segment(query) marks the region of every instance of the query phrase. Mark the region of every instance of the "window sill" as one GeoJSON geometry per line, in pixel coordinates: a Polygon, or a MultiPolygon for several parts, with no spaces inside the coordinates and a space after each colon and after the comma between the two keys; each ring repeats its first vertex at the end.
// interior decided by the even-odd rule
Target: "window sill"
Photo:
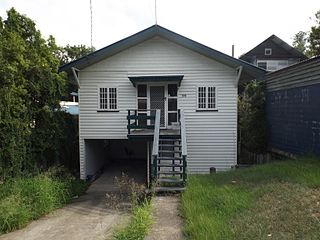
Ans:
{"type": "Polygon", "coordinates": [[[218,112],[218,109],[196,109],[196,112],[218,112]]]}
{"type": "Polygon", "coordinates": [[[117,109],[113,110],[103,109],[105,110],[98,109],[97,112],[119,112],[119,110],[115,110],[117,109]]]}

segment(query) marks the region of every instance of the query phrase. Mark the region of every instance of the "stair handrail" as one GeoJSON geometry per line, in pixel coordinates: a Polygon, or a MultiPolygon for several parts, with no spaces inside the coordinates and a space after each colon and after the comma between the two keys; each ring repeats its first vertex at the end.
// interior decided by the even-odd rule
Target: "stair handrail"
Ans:
{"type": "Polygon", "coordinates": [[[185,115],[183,109],[181,109],[180,112],[180,124],[181,138],[182,152],[182,156],[187,156],[187,151],[186,130],[185,119],[185,115]]]}
{"type": "Polygon", "coordinates": [[[185,184],[187,177],[187,145],[186,130],[185,119],[185,115],[183,109],[181,109],[180,112],[180,125],[181,143],[181,147],[183,163],[183,180],[185,184]]]}
{"type": "Polygon", "coordinates": [[[156,110],[154,128],[153,146],[152,152],[153,164],[153,177],[156,178],[157,174],[157,168],[158,170],[157,161],[159,149],[159,145],[160,127],[160,113],[161,113],[160,109],[158,109],[156,110]]]}

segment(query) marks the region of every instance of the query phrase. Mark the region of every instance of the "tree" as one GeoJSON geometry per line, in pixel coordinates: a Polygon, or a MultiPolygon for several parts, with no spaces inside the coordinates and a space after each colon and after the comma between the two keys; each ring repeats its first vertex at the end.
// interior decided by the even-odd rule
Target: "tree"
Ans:
{"type": "Polygon", "coordinates": [[[296,33],[293,39],[293,46],[298,50],[305,54],[309,57],[317,56],[320,55],[320,9],[315,15],[315,25],[311,27],[311,30],[307,32],[299,31],[301,32],[296,33]]]}
{"type": "MultiPolygon", "coordinates": [[[[84,45],[74,45],[72,46],[68,44],[64,47],[60,47],[57,56],[60,60],[60,64],[61,66],[70,62],[78,59],[89,54],[95,50],[95,48],[88,47],[84,45]]],[[[77,86],[76,86],[70,82],[67,82],[67,90],[65,96],[61,99],[67,101],[72,99],[71,95],[69,94],[72,92],[77,92],[77,86]]]]}
{"type": "Polygon", "coordinates": [[[44,154],[48,148],[52,148],[54,142],[50,142],[54,133],[55,129],[48,129],[46,124],[51,113],[59,107],[59,101],[65,90],[65,75],[57,72],[60,62],[56,55],[59,49],[57,46],[53,37],[46,40],[42,37],[40,31],[36,29],[35,23],[30,19],[24,15],[22,15],[13,8],[7,12],[7,20],[0,20],[0,122],[0,170],[6,169],[9,174],[14,175],[25,169],[37,164],[41,165],[44,158],[44,154]]]}
{"type": "Polygon", "coordinates": [[[311,55],[314,56],[320,55],[320,10],[315,14],[316,20],[315,18],[316,25],[311,27],[311,31],[310,31],[308,40],[309,44],[309,50],[311,55]]]}
{"type": "Polygon", "coordinates": [[[305,54],[306,53],[307,45],[306,47],[307,43],[307,33],[302,31],[298,31],[300,32],[296,33],[293,39],[293,47],[295,48],[301,52],[305,54]]]}
{"type": "Polygon", "coordinates": [[[264,153],[267,148],[267,134],[266,121],[265,104],[266,100],[265,93],[265,82],[251,81],[245,88],[244,92],[239,97],[239,126],[241,133],[241,142],[244,147],[251,152],[258,153],[264,153]]]}
{"type": "Polygon", "coordinates": [[[67,46],[63,47],[60,48],[60,57],[59,55],[60,60],[60,64],[62,65],[70,62],[87,55],[96,50],[95,49],[95,48],[88,47],[84,45],[74,45],[72,46],[68,44],[67,46]]]}

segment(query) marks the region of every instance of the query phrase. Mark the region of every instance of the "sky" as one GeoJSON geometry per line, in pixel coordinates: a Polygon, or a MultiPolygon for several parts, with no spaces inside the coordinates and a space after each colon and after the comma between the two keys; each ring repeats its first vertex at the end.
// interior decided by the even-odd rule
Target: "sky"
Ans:
{"type": "MultiPolygon", "coordinates": [[[[300,31],[308,31],[314,23],[314,15],[320,8],[320,0],[270,0],[266,1],[256,0],[174,0],[157,0],[157,23],[166,28],[224,53],[231,55],[232,45],[235,45],[235,58],[247,52],[274,33],[291,45],[294,34],[300,31]]],[[[50,35],[54,36],[59,45],[76,45],[80,44],[91,45],[90,28],[90,0],[0,0],[0,16],[6,19],[6,11],[13,7],[19,12],[26,15],[36,22],[37,27],[46,38],[50,35]]],[[[99,49],[122,39],[155,24],[155,0],[92,0],[92,13],[93,47],[99,49]]]]}

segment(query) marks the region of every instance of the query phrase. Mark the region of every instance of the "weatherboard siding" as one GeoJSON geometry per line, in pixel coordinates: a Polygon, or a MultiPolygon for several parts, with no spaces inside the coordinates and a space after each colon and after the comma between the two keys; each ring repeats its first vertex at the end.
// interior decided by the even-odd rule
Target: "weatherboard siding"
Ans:
{"type": "Polygon", "coordinates": [[[219,170],[225,170],[236,164],[237,142],[236,136],[237,130],[237,93],[236,70],[164,39],[155,37],[86,68],[79,72],[80,83],[79,98],[80,130],[80,155],[81,177],[85,178],[86,174],[84,144],[84,139],[127,139],[127,109],[136,109],[136,89],[129,80],[127,76],[154,75],[185,75],[178,90],[178,108],[184,109],[186,118],[187,141],[188,147],[188,170],[193,173],[208,173],[210,167],[215,167],[219,170]],[[98,102],[98,94],[97,90],[99,85],[110,85],[118,87],[118,112],[97,112],[98,102]],[[217,111],[196,111],[196,100],[197,86],[212,85],[217,87],[217,111]]]}

